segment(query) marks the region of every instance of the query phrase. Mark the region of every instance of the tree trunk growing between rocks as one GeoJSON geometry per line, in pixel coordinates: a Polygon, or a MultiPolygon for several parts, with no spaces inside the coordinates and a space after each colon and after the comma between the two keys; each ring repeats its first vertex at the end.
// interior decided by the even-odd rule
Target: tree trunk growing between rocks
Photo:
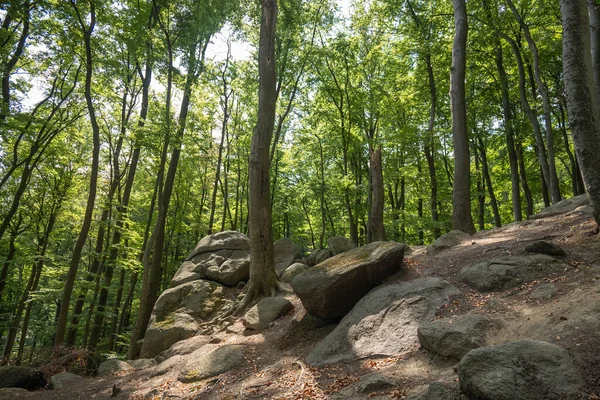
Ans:
{"type": "Polygon", "coordinates": [[[594,79],[592,65],[588,10],[586,0],[560,0],[563,29],[563,62],[564,80],[569,119],[573,135],[576,151],[585,183],[593,210],[596,223],[600,224],[600,114],[598,101],[595,91],[594,79]]]}
{"type": "Polygon", "coordinates": [[[277,0],[262,0],[262,13],[260,29],[259,59],[259,96],[257,124],[253,132],[249,164],[249,227],[250,249],[250,276],[243,305],[247,305],[257,299],[273,294],[277,288],[278,282],[275,270],[272,234],[272,226],[270,182],[270,149],[275,119],[275,109],[277,97],[276,84],[275,40],[277,13],[277,0]]]}
{"type": "Polygon", "coordinates": [[[453,228],[472,234],[475,230],[471,215],[470,192],[470,164],[465,97],[466,44],[467,43],[468,25],[465,0],[453,0],[455,24],[455,35],[452,53],[452,64],[450,76],[450,91],[452,118],[452,128],[454,147],[454,173],[453,196],[453,228]]]}
{"type": "Polygon", "coordinates": [[[379,241],[386,241],[387,237],[385,230],[383,217],[385,192],[384,190],[381,149],[380,147],[371,151],[370,162],[370,168],[372,191],[372,201],[368,221],[371,240],[372,242],[379,241]]]}

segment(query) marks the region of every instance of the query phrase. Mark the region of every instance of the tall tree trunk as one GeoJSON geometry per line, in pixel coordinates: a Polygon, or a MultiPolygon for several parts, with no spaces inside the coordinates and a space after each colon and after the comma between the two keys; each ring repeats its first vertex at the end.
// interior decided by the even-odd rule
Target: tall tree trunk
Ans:
{"type": "Polygon", "coordinates": [[[589,29],[589,20],[586,0],[560,0],[563,29],[563,68],[566,98],[568,107],[568,113],[576,150],[582,173],[593,210],[596,223],[600,225],[600,159],[600,101],[595,94],[595,89],[591,52],[589,29]]]}
{"type": "Polygon", "coordinates": [[[382,163],[381,147],[373,150],[370,155],[370,183],[372,186],[372,201],[368,220],[369,228],[368,230],[371,232],[371,241],[387,241],[387,236],[385,230],[383,217],[385,193],[384,190],[382,163]]]}
{"type": "Polygon", "coordinates": [[[468,24],[465,0],[453,0],[455,24],[455,34],[452,52],[452,64],[450,78],[450,93],[452,116],[452,128],[454,148],[453,221],[453,229],[460,230],[470,234],[475,233],[471,212],[470,195],[470,164],[465,96],[466,49],[468,29],[468,24]]]}
{"type": "Polygon", "coordinates": [[[496,227],[500,227],[502,225],[498,206],[496,197],[494,193],[493,188],[491,177],[489,171],[489,165],[488,165],[486,148],[481,137],[478,138],[479,148],[479,152],[481,160],[482,167],[482,171],[485,181],[490,199],[490,204],[491,204],[494,217],[494,222],[496,227]]]}
{"type": "Polygon", "coordinates": [[[262,0],[262,14],[260,28],[259,59],[259,88],[258,119],[252,137],[249,165],[249,235],[251,245],[250,254],[250,278],[248,284],[248,290],[244,299],[244,304],[248,304],[263,297],[272,295],[278,284],[274,262],[270,189],[270,148],[274,127],[277,96],[276,85],[276,70],[275,43],[277,12],[277,0],[262,0]]]}
{"type": "Polygon", "coordinates": [[[520,196],[520,191],[518,167],[518,161],[515,148],[511,106],[510,103],[508,89],[508,78],[503,63],[503,54],[502,47],[498,39],[496,45],[496,63],[500,79],[502,98],[504,125],[510,169],[511,183],[511,195],[514,221],[522,221],[522,212],[520,196]]]}
{"type": "Polygon", "coordinates": [[[434,129],[437,101],[437,94],[430,54],[426,54],[426,62],[428,73],[428,81],[429,85],[431,102],[430,107],[430,115],[428,129],[428,139],[424,147],[424,153],[427,161],[430,180],[430,190],[431,192],[430,205],[433,227],[434,240],[441,236],[441,231],[439,225],[439,218],[437,194],[438,187],[434,154],[434,129]]]}
{"type": "Polygon", "coordinates": [[[595,86],[595,95],[600,103],[600,6],[596,0],[588,0],[588,10],[590,22],[591,45],[592,59],[592,64],[595,86]]]}
{"type": "Polygon", "coordinates": [[[556,169],[554,150],[553,131],[551,117],[551,107],[547,89],[545,84],[542,79],[540,68],[539,52],[537,46],[530,33],[529,27],[524,21],[514,5],[512,0],[506,0],[515,17],[519,23],[527,41],[533,60],[533,65],[534,79],[539,93],[542,98],[547,144],[548,158],[549,174],[546,180],[549,186],[551,198],[553,204],[557,203],[561,198],[559,184],[556,169]]]}
{"type": "Polygon", "coordinates": [[[86,27],[85,23],[74,0],[71,0],[71,4],[76,13],[83,32],[86,57],[85,97],[90,121],[92,128],[93,144],[92,163],[90,177],[90,188],[82,227],[74,249],[65,282],[56,332],[54,345],[58,346],[62,344],[66,330],[69,307],[76,275],[81,258],[83,248],[91,225],[96,194],[99,162],[100,142],[100,129],[96,118],[95,109],[92,98],[91,90],[93,66],[93,57],[91,43],[91,37],[96,23],[95,4],[94,0],[90,1],[89,27],[86,27]]]}

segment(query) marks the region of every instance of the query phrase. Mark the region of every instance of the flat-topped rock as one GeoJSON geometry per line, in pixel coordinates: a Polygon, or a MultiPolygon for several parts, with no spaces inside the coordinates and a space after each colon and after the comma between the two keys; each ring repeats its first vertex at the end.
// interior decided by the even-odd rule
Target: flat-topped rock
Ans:
{"type": "Polygon", "coordinates": [[[248,237],[240,232],[232,231],[224,231],[207,236],[202,238],[186,259],[186,261],[193,259],[197,255],[208,252],[213,252],[221,250],[250,250],[250,242],[248,237]]]}
{"type": "Polygon", "coordinates": [[[475,314],[468,314],[463,316],[438,320],[422,324],[418,329],[418,335],[421,346],[426,349],[441,356],[454,358],[459,360],[471,350],[485,345],[485,336],[488,330],[494,326],[493,322],[489,319],[481,315],[475,314]]]}
{"type": "Polygon", "coordinates": [[[568,266],[561,262],[550,256],[538,254],[523,256],[507,256],[476,263],[463,268],[460,273],[460,278],[471,287],[481,292],[497,291],[509,289],[534,280],[549,276],[553,273],[558,273],[564,271],[568,266]]]}
{"type": "Polygon", "coordinates": [[[434,242],[427,247],[426,253],[430,255],[435,255],[451,248],[459,245],[467,241],[469,241],[473,238],[469,234],[458,230],[453,230],[435,240],[434,242]]]}
{"type": "Polygon", "coordinates": [[[373,290],[356,304],[350,313],[344,317],[334,330],[311,350],[306,359],[310,364],[320,365],[377,355],[389,356],[402,354],[416,349],[418,345],[417,329],[420,324],[433,318],[436,312],[442,305],[450,302],[452,296],[457,295],[460,291],[447,282],[437,278],[429,277],[406,282],[390,284],[373,290]]]}
{"type": "Polygon", "coordinates": [[[187,363],[179,375],[178,380],[185,383],[195,382],[221,374],[242,365],[244,361],[243,345],[206,345],[189,355],[187,363]]]}
{"type": "Polygon", "coordinates": [[[566,252],[560,247],[554,243],[543,240],[539,240],[530,244],[525,247],[525,251],[531,253],[545,254],[547,255],[559,257],[566,255],[566,252]]]}
{"type": "Polygon", "coordinates": [[[544,209],[538,213],[530,217],[530,219],[540,219],[554,216],[566,213],[573,211],[578,208],[584,206],[589,205],[589,198],[587,194],[584,194],[567,199],[561,201],[544,209]]]}
{"type": "Polygon", "coordinates": [[[386,278],[401,270],[404,251],[404,245],[396,242],[374,242],[363,247],[353,249],[333,257],[298,275],[291,281],[291,286],[302,302],[303,306],[309,314],[322,318],[331,318],[343,316],[367,293],[386,278]]]}
{"type": "Polygon", "coordinates": [[[576,398],[583,382],[580,374],[568,353],[563,349],[554,344],[528,339],[495,346],[482,347],[471,351],[458,363],[458,373],[461,390],[471,399],[518,400],[552,400],[576,398]]]}
{"type": "Polygon", "coordinates": [[[189,354],[195,351],[201,347],[209,343],[211,340],[210,336],[199,335],[197,336],[193,336],[183,340],[177,342],[156,356],[156,360],[159,364],[172,357],[179,355],[184,355],[189,354]]]}

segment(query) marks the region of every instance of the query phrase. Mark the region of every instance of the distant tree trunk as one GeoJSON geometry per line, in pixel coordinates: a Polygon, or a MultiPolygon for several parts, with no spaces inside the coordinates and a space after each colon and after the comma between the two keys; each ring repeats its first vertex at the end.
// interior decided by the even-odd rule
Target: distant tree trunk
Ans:
{"type": "Polygon", "coordinates": [[[562,133],[565,150],[569,159],[570,165],[570,173],[572,180],[572,188],[574,196],[576,196],[585,193],[585,189],[577,160],[570,148],[569,136],[567,132],[567,124],[564,106],[559,102],[559,122],[560,128],[562,133]]]}
{"type": "Polygon", "coordinates": [[[517,154],[515,149],[512,116],[508,90],[508,78],[503,63],[503,56],[502,47],[497,39],[496,48],[496,63],[500,79],[502,98],[504,125],[510,169],[512,204],[514,221],[522,221],[522,212],[520,196],[520,191],[517,154]]]}
{"type": "Polygon", "coordinates": [[[276,85],[276,70],[275,43],[277,12],[277,0],[262,0],[262,14],[260,28],[259,59],[259,88],[258,119],[252,137],[249,165],[249,235],[251,245],[250,254],[250,278],[248,284],[248,288],[242,304],[247,305],[263,297],[272,295],[277,288],[278,282],[275,271],[273,245],[270,187],[270,148],[274,127],[277,96],[276,85]]]}
{"type": "Polygon", "coordinates": [[[83,249],[91,225],[95,202],[99,164],[100,142],[100,129],[96,118],[95,109],[92,98],[91,89],[93,66],[93,58],[91,42],[91,37],[96,23],[95,2],[91,0],[90,3],[89,26],[87,28],[74,0],[71,0],[71,4],[75,11],[82,29],[86,56],[86,62],[85,95],[90,121],[92,128],[93,146],[92,161],[90,177],[90,186],[84,219],[78,239],[75,245],[65,282],[55,337],[55,346],[60,346],[63,342],[66,330],[68,314],[73,288],[83,249]]]}
{"type": "Polygon", "coordinates": [[[593,210],[596,223],[600,225],[600,159],[600,99],[596,97],[591,54],[591,48],[589,30],[589,20],[586,0],[560,0],[563,29],[563,68],[565,89],[569,119],[573,135],[575,146],[584,180],[593,210]]]}
{"type": "Polygon", "coordinates": [[[477,174],[476,187],[478,203],[478,207],[477,211],[478,219],[479,230],[485,230],[485,184],[482,180],[481,174],[479,173],[481,169],[480,166],[480,160],[477,141],[475,140],[473,148],[473,152],[475,161],[475,166],[477,174]]]}
{"type": "Polygon", "coordinates": [[[540,68],[540,63],[538,49],[530,33],[529,27],[525,22],[514,5],[512,0],[506,0],[515,17],[519,23],[527,41],[533,60],[533,68],[535,83],[542,99],[547,143],[549,172],[548,182],[553,205],[561,199],[559,184],[556,169],[554,150],[553,131],[551,117],[551,111],[550,102],[546,86],[542,79],[540,68]]]}
{"type": "Polygon", "coordinates": [[[385,231],[383,215],[385,195],[383,177],[382,162],[381,147],[373,150],[370,155],[370,171],[372,190],[372,201],[368,221],[369,227],[368,229],[371,233],[371,241],[387,241],[387,236],[385,231]]]}
{"type": "Polygon", "coordinates": [[[424,151],[428,166],[430,181],[430,188],[431,192],[430,205],[433,227],[434,240],[441,236],[441,231],[439,225],[439,219],[437,194],[438,188],[434,155],[434,129],[437,101],[437,94],[430,54],[426,54],[426,62],[428,73],[428,81],[429,85],[431,102],[430,107],[430,115],[428,129],[428,139],[424,147],[424,151]]]}
{"type": "Polygon", "coordinates": [[[454,148],[454,174],[453,197],[453,228],[471,234],[475,233],[471,212],[470,195],[470,162],[465,98],[466,47],[468,30],[468,24],[465,0],[453,0],[455,24],[455,34],[452,53],[452,64],[450,78],[450,92],[452,116],[452,128],[454,148]]]}
{"type": "Polygon", "coordinates": [[[591,45],[592,59],[592,65],[595,84],[595,95],[600,103],[600,6],[596,0],[588,0],[588,10],[590,22],[591,45]]]}
{"type": "Polygon", "coordinates": [[[499,211],[496,197],[494,193],[491,177],[489,171],[489,165],[488,165],[486,148],[480,136],[478,139],[479,148],[479,152],[481,160],[483,176],[485,180],[485,185],[487,188],[488,194],[490,198],[490,204],[491,204],[494,217],[494,222],[496,227],[500,227],[502,225],[499,211]]]}

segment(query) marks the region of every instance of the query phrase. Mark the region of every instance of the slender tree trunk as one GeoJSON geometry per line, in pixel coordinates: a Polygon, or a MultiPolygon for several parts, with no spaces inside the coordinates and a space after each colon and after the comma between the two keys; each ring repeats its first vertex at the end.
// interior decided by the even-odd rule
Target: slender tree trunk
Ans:
{"type": "Polygon", "coordinates": [[[589,20],[586,0],[560,0],[563,29],[563,70],[568,113],[576,150],[582,173],[593,210],[596,223],[600,224],[600,161],[600,101],[595,94],[595,84],[594,80],[589,29],[589,20]]]}
{"type": "Polygon", "coordinates": [[[480,231],[485,229],[485,184],[482,180],[480,164],[480,158],[478,149],[477,138],[474,143],[473,150],[474,157],[475,161],[475,166],[477,174],[476,187],[478,203],[477,213],[478,217],[478,223],[480,231]]]}
{"type": "Polygon", "coordinates": [[[475,230],[471,215],[470,192],[470,164],[465,97],[466,44],[467,42],[468,26],[465,0],[453,0],[455,24],[455,35],[452,53],[452,64],[450,78],[450,92],[452,115],[452,128],[454,148],[454,174],[453,197],[453,228],[472,234],[475,230]]]}
{"type": "Polygon", "coordinates": [[[600,103],[600,6],[596,0],[588,0],[588,10],[590,22],[591,47],[592,57],[592,64],[595,86],[595,95],[600,103]]]}
{"type": "Polygon", "coordinates": [[[490,200],[494,217],[494,222],[496,227],[500,227],[502,225],[498,206],[496,197],[494,193],[491,177],[489,171],[489,167],[487,159],[487,154],[485,146],[481,137],[478,138],[479,148],[479,152],[481,160],[482,167],[482,171],[485,181],[485,186],[487,186],[488,193],[490,200]]]}
{"type": "Polygon", "coordinates": [[[76,275],[81,258],[83,248],[91,225],[95,201],[97,185],[100,145],[100,129],[96,118],[95,109],[92,98],[91,89],[93,66],[93,57],[91,43],[91,38],[95,25],[96,20],[95,9],[95,4],[93,0],[90,1],[90,13],[89,18],[90,22],[88,27],[86,27],[84,21],[80,15],[75,0],[71,0],[71,4],[76,12],[83,32],[86,57],[85,95],[90,121],[92,128],[93,144],[92,163],[90,177],[90,186],[84,219],[80,233],[74,249],[65,282],[55,337],[55,346],[60,346],[63,342],[66,330],[69,307],[76,275]]]}
{"type": "Polygon", "coordinates": [[[274,262],[270,186],[270,148],[274,126],[277,96],[276,85],[276,72],[275,43],[277,12],[277,0],[262,0],[262,13],[260,31],[259,56],[259,88],[258,121],[253,133],[252,138],[249,166],[249,234],[251,246],[250,255],[250,278],[248,284],[248,290],[244,299],[244,305],[266,296],[272,295],[278,284],[274,262]]]}
{"type": "Polygon", "coordinates": [[[514,221],[522,221],[522,212],[520,196],[520,191],[518,167],[518,161],[515,148],[511,106],[510,103],[508,89],[508,78],[503,63],[503,54],[502,47],[498,39],[496,45],[496,63],[500,79],[502,98],[504,125],[510,169],[511,183],[511,195],[514,221]]]}
{"type": "Polygon", "coordinates": [[[533,199],[528,183],[526,170],[524,158],[523,153],[523,149],[520,142],[516,144],[517,155],[519,166],[519,171],[521,184],[523,188],[523,191],[526,202],[526,218],[528,218],[532,215],[534,211],[533,206],[533,199]]]}

